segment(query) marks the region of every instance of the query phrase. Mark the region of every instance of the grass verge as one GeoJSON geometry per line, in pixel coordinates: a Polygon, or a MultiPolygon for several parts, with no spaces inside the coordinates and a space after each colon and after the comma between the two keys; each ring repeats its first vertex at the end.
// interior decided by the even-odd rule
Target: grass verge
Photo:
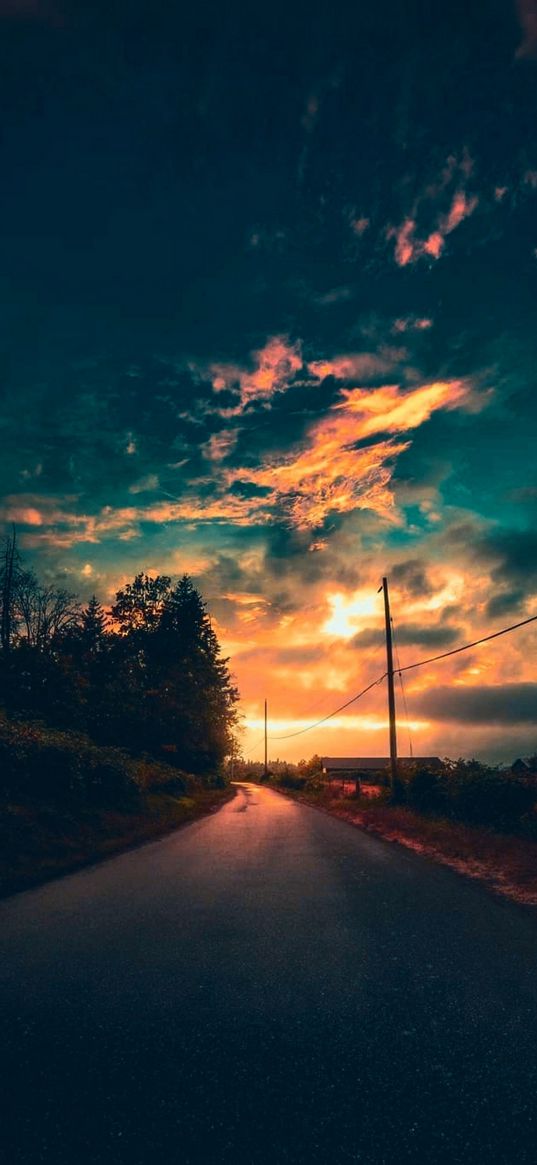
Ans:
{"type": "Polygon", "coordinates": [[[285,789],[277,789],[286,795],[325,811],[386,840],[402,845],[484,883],[491,889],[515,901],[528,905],[537,906],[537,842],[524,838],[421,814],[406,808],[374,803],[374,801],[352,797],[334,797],[325,790],[296,792],[285,789]]]}
{"type": "Polygon", "coordinates": [[[71,811],[48,804],[4,804],[0,810],[0,895],[4,896],[30,887],[164,835],[219,808],[236,794],[234,789],[196,789],[185,795],[174,795],[161,791],[143,794],[133,809],[99,808],[71,811]]]}

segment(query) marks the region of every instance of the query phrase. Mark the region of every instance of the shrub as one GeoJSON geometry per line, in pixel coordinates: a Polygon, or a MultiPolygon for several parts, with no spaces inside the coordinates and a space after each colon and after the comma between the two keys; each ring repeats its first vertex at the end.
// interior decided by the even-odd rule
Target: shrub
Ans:
{"type": "Polygon", "coordinates": [[[307,778],[304,776],[290,770],[284,771],[274,777],[274,783],[288,789],[298,791],[303,790],[307,782],[307,778]]]}
{"type": "Polygon", "coordinates": [[[0,715],[0,797],[11,799],[34,800],[45,803],[83,804],[88,806],[119,807],[126,809],[139,803],[141,793],[156,789],[173,793],[186,793],[197,784],[194,778],[170,765],[151,761],[149,757],[134,757],[119,748],[100,748],[82,734],[65,732],[45,727],[39,723],[10,721],[0,715]]]}
{"type": "Polygon", "coordinates": [[[442,770],[436,771],[422,767],[418,767],[406,774],[402,782],[402,800],[418,811],[423,812],[442,813],[446,808],[446,785],[445,774],[442,770]]]}
{"type": "Polygon", "coordinates": [[[529,782],[473,760],[467,761],[461,759],[454,763],[448,761],[439,769],[416,768],[404,770],[399,781],[394,801],[405,804],[419,812],[428,813],[446,817],[473,825],[480,825],[500,829],[517,829],[525,825],[537,799],[537,790],[529,782]]]}
{"type": "Polygon", "coordinates": [[[530,812],[536,801],[536,790],[518,778],[474,762],[459,761],[454,767],[447,784],[448,804],[451,815],[470,824],[483,824],[503,828],[515,825],[525,815],[530,812]]]}

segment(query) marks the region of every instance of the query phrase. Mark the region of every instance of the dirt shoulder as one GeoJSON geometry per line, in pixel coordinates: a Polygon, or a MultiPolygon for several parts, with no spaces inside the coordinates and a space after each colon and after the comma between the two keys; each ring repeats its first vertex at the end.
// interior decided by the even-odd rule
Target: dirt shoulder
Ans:
{"type": "Polygon", "coordinates": [[[187,796],[175,796],[162,792],[144,795],[134,810],[101,809],[74,814],[50,805],[9,804],[0,807],[0,897],[23,890],[162,836],[218,809],[235,795],[235,789],[228,787],[224,789],[196,790],[187,796]]]}
{"type": "Polygon", "coordinates": [[[322,795],[278,789],[286,795],[347,821],[351,824],[394,843],[404,846],[445,865],[468,877],[481,881],[491,889],[515,901],[528,905],[537,906],[537,842],[514,836],[422,815],[403,807],[395,807],[357,801],[351,797],[332,798],[322,795]]]}

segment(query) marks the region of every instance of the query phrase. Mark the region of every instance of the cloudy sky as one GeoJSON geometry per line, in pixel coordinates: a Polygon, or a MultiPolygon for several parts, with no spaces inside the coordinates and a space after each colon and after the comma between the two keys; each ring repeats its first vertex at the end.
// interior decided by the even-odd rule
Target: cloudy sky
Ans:
{"type": "MultiPolygon", "coordinates": [[[[138,572],[192,573],[209,606],[241,691],[245,750],[259,758],[263,700],[269,698],[272,756],[386,754],[386,694],[382,686],[321,729],[283,740],[341,704],[384,671],[381,576],[389,576],[401,666],[537,613],[537,1],[511,0],[425,5],[418,0],[319,4],[196,3],[0,0],[0,237],[1,520],[16,523],[25,558],[44,576],[108,603],[115,589],[138,572]]],[[[537,632],[530,628],[408,675],[406,697],[414,752],[505,758],[537,750],[537,632]]],[[[408,753],[406,715],[399,691],[400,751],[408,753]]]]}

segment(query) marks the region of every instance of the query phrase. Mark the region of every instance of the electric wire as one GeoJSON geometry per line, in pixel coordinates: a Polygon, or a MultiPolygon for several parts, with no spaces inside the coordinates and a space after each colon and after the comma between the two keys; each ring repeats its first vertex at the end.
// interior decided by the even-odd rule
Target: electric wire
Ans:
{"type": "Polygon", "coordinates": [[[382,676],[379,677],[360,692],[326,716],[305,728],[292,733],[281,736],[270,736],[269,739],[273,741],[285,740],[303,734],[324,723],[332,718],[358,700],[373,688],[382,682],[388,673],[384,672],[382,676]]]}
{"type": "Polygon", "coordinates": [[[264,733],[261,738],[245,752],[242,754],[243,758],[246,758],[261,745],[264,744],[264,733]]]}
{"type": "Polygon", "coordinates": [[[512,625],[494,633],[435,656],[422,660],[416,662],[401,668],[401,672],[405,672],[448,657],[464,651],[483,643],[494,639],[528,624],[537,621],[537,614],[514,625],[512,625]]]}
{"type": "MultiPolygon", "coordinates": [[[[537,621],[537,615],[528,618],[516,624],[509,626],[489,635],[440,654],[396,669],[400,678],[408,725],[408,713],[402,679],[402,674],[409,671],[457,654],[527,625],[537,621]]],[[[384,680],[388,673],[384,673],[356,695],[324,717],[308,726],[295,732],[278,736],[269,735],[268,739],[272,741],[278,741],[290,739],[308,732],[323,724],[354,703],[384,680]]],[[[250,749],[246,756],[257,747],[261,741],[250,749]]],[[[396,645],[397,664],[400,664],[396,645]]],[[[411,754],[412,752],[412,745],[410,741],[411,754]]]]}
{"type": "Polygon", "coordinates": [[[393,640],[397,663],[397,668],[401,690],[406,722],[407,733],[408,735],[410,757],[413,759],[413,748],[408,709],[404,684],[401,668],[394,623],[391,617],[392,632],[393,634],[393,640]]]}

